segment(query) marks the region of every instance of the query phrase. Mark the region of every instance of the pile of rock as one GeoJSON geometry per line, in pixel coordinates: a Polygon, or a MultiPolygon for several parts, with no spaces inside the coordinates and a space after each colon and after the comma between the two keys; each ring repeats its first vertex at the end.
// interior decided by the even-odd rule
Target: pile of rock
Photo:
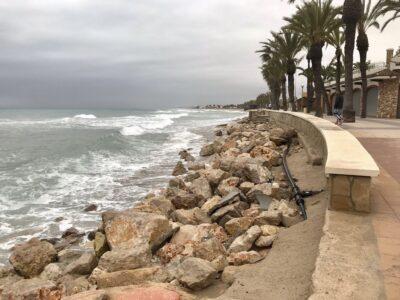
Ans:
{"type": "MultiPolygon", "coordinates": [[[[297,210],[288,200],[292,196],[284,177],[276,168],[281,164],[281,154],[285,143],[297,134],[292,129],[271,128],[269,124],[255,124],[244,121],[227,125],[216,132],[216,139],[202,148],[200,153],[202,157],[197,162],[187,149],[179,152],[181,159],[173,170],[174,176],[164,190],[149,195],[139,204],[129,210],[103,212],[101,225],[97,231],[92,233],[93,241],[84,247],[63,243],[64,247],[56,247],[47,241],[35,239],[14,248],[10,258],[13,269],[0,269],[0,294],[6,298],[31,297],[30,299],[55,299],[89,290],[107,289],[122,286],[133,286],[126,290],[135,293],[156,289],[156,293],[175,293],[183,299],[191,297],[183,291],[204,289],[220,277],[226,283],[233,282],[233,266],[254,263],[263,259],[276,238],[281,226],[289,226],[301,220],[297,210]],[[263,198],[267,203],[259,203],[263,198]]],[[[90,299],[85,297],[96,293],[87,293],[71,299],[90,299]]]]}

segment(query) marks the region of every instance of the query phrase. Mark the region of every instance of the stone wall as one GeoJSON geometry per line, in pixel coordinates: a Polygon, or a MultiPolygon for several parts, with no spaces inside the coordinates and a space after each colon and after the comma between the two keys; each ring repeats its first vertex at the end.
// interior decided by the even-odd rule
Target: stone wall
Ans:
{"type": "Polygon", "coordinates": [[[395,79],[385,80],[379,83],[378,109],[377,117],[381,118],[396,118],[397,102],[398,104],[399,78],[393,78],[395,79]]]}

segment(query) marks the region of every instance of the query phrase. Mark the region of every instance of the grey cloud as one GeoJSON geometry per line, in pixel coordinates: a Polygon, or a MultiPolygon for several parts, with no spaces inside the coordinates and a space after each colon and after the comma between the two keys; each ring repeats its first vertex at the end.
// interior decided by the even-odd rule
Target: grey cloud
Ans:
{"type": "MultiPolygon", "coordinates": [[[[283,23],[282,17],[295,9],[281,0],[206,0],[198,1],[176,0],[56,0],[40,0],[34,1],[14,0],[0,2],[0,107],[97,107],[101,108],[118,107],[148,108],[182,106],[211,103],[238,103],[254,97],[268,88],[257,70],[260,60],[254,52],[259,46],[258,42],[266,38],[270,30],[278,30],[283,23]]],[[[387,36],[379,45],[379,54],[391,41],[387,36]]],[[[326,61],[332,56],[332,51],[328,50],[326,61]]],[[[303,80],[298,78],[298,91],[303,80]]],[[[371,49],[375,50],[376,45],[371,45],[371,49]]]]}

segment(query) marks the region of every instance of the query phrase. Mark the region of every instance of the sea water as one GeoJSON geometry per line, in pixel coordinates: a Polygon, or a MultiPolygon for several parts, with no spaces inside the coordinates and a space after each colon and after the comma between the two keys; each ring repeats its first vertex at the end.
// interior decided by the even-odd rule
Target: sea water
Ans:
{"type": "Polygon", "coordinates": [[[101,211],[113,209],[122,209],[130,207],[150,191],[164,187],[169,179],[173,167],[179,158],[178,151],[187,148],[192,148],[191,152],[196,156],[205,138],[204,132],[212,131],[212,127],[246,115],[240,111],[184,109],[150,111],[130,110],[119,111],[115,110],[0,110],[0,264],[6,263],[9,250],[15,243],[25,241],[33,237],[57,237],[66,229],[73,226],[82,231],[94,230],[98,225],[101,211]],[[85,207],[95,203],[99,208],[92,212],[84,212],[85,207]]]}

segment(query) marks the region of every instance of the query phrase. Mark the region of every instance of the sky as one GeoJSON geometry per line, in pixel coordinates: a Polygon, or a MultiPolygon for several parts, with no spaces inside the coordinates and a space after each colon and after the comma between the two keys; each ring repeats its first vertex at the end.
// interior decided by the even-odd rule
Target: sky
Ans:
{"type": "MultiPolygon", "coordinates": [[[[176,0],[0,0],[0,108],[138,108],[145,109],[175,107],[188,107],[194,105],[240,103],[254,98],[268,89],[258,69],[261,63],[255,51],[260,48],[259,42],[267,38],[271,30],[277,31],[284,24],[283,17],[291,15],[296,7],[280,0],[206,0],[198,1],[176,0]]],[[[369,57],[372,61],[385,61],[385,49],[400,47],[395,38],[400,30],[400,20],[388,27],[383,34],[373,29],[369,33],[371,43],[369,57]]],[[[330,61],[334,51],[328,47],[325,51],[324,62],[330,61]]],[[[299,96],[304,79],[296,77],[296,91],[299,96]]],[[[334,0],[338,5],[344,0],[334,0]]]]}

